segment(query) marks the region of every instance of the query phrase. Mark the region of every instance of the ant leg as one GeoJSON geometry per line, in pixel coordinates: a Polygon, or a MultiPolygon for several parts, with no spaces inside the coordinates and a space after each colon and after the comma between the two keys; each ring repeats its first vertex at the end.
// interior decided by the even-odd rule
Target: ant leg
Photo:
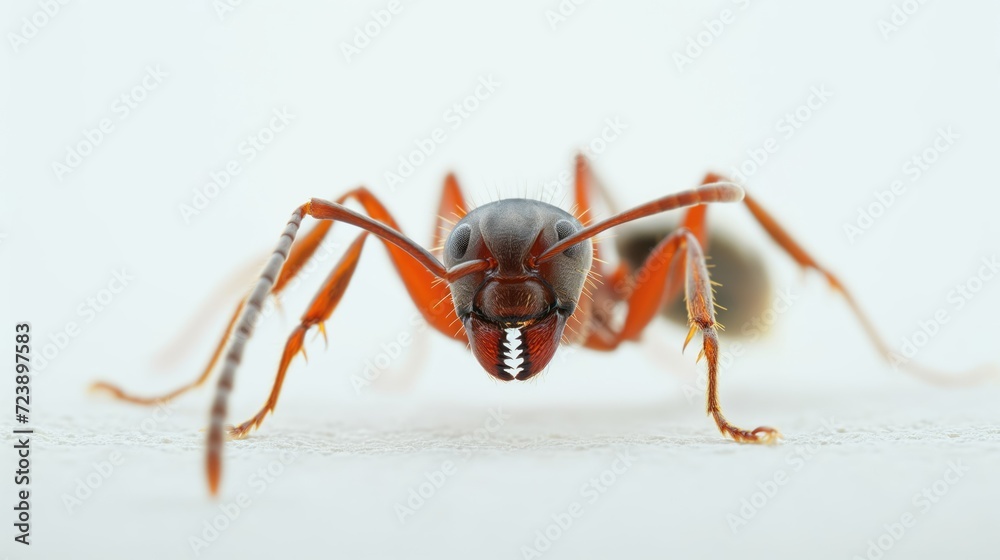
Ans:
{"type": "MultiPolygon", "coordinates": [[[[374,379],[371,384],[376,390],[387,392],[397,392],[404,391],[412,386],[423,373],[428,354],[427,339],[431,333],[427,329],[419,328],[412,333],[412,340],[405,350],[406,355],[404,361],[393,366],[374,379]]],[[[447,238],[454,226],[469,210],[455,175],[450,173],[445,179],[438,208],[437,219],[431,244],[433,254],[440,259],[447,238]]],[[[464,335],[464,328],[458,328],[457,315],[448,332],[460,335],[463,342],[467,341],[464,335]]]]}
{"type": "MultiPolygon", "coordinates": [[[[439,297],[442,292],[447,296],[449,289],[447,283],[434,283],[435,278],[450,282],[469,274],[483,271],[491,266],[491,261],[484,259],[469,261],[448,269],[428,251],[421,247],[386,222],[395,223],[379,201],[364,188],[355,191],[364,207],[373,209],[376,216],[366,216],[336,203],[314,199],[297,208],[290,218],[278,243],[250,293],[235,325],[233,338],[228,341],[222,370],[219,376],[208,432],[206,464],[210,493],[216,494],[221,474],[221,454],[223,442],[223,429],[228,406],[228,397],[232,390],[236,371],[242,359],[246,344],[252,334],[264,300],[269,293],[288,255],[303,218],[307,215],[320,220],[345,222],[378,236],[388,249],[399,274],[416,306],[431,318],[446,319],[446,314],[435,310],[444,308],[454,314],[454,308],[447,304],[442,305],[444,298],[439,297]]],[[[328,288],[324,290],[304,316],[306,322],[321,323],[336,304],[329,296],[336,295],[337,302],[346,285],[345,281],[357,258],[349,255],[342,262],[326,284],[328,288]]],[[[294,356],[295,336],[294,332],[290,344],[286,348],[286,357],[294,356]]],[[[352,247],[354,251],[360,252],[362,240],[358,239],[352,247]]],[[[275,388],[280,389],[280,381],[275,388]]]]}
{"type": "MultiPolygon", "coordinates": [[[[222,335],[216,344],[212,356],[196,379],[169,392],[154,396],[143,396],[130,394],[115,384],[103,381],[94,382],[89,389],[93,391],[103,391],[118,399],[141,405],[152,405],[169,401],[204,384],[211,375],[233,331],[234,326],[246,302],[246,296],[236,306],[222,335]]],[[[289,254],[288,259],[270,292],[276,297],[298,273],[319,247],[333,223],[325,221],[317,224],[296,243],[289,254]]],[[[349,193],[337,200],[345,199],[349,193]]]]}
{"type": "MultiPolygon", "coordinates": [[[[204,384],[212,374],[233,331],[234,326],[246,302],[246,295],[235,308],[226,327],[218,341],[208,362],[196,379],[174,390],[155,396],[143,396],[130,394],[115,384],[103,381],[94,382],[90,390],[105,392],[118,399],[141,405],[152,405],[169,401],[204,384]]],[[[277,297],[290,281],[294,279],[320,246],[333,225],[333,221],[323,220],[314,226],[294,244],[269,294],[277,297]]],[[[444,185],[439,212],[440,216],[453,215],[462,216],[468,209],[454,175],[448,175],[444,185]]],[[[388,219],[387,223],[395,229],[399,228],[381,205],[374,198],[368,190],[362,187],[348,192],[335,200],[340,205],[350,199],[356,199],[368,208],[388,219]]],[[[440,319],[435,326],[453,338],[464,340],[464,331],[459,324],[457,333],[452,318],[440,319]]],[[[435,237],[435,245],[443,243],[442,220],[439,216],[439,229],[435,237]]],[[[447,288],[440,297],[447,298],[447,288]]],[[[426,315],[430,312],[420,309],[426,315]]]]}
{"type": "Polygon", "coordinates": [[[206,328],[210,326],[213,318],[222,313],[230,312],[234,302],[230,301],[234,293],[239,293],[255,279],[267,255],[263,254],[246,262],[229,276],[225,281],[218,284],[213,292],[205,296],[199,304],[197,312],[191,315],[183,327],[179,328],[172,339],[161,347],[151,361],[157,369],[170,370],[183,360],[190,352],[196,348],[197,342],[204,338],[206,328]]]}
{"type": "MultiPolygon", "coordinates": [[[[425,264],[414,259],[411,253],[383,237],[384,244],[389,253],[390,258],[411,298],[428,324],[444,335],[464,344],[468,342],[463,326],[459,322],[450,298],[450,290],[443,278],[430,271],[425,264]]],[[[363,206],[367,216],[398,234],[401,228],[386,208],[368,189],[362,187],[351,192],[351,197],[363,206]]],[[[454,177],[449,176],[450,180],[446,180],[439,209],[440,215],[464,213],[466,206],[454,177]]],[[[339,219],[324,216],[313,216],[322,219],[339,219]]],[[[330,204],[318,199],[313,199],[319,204],[330,204]]],[[[426,258],[437,259],[428,251],[426,258]]]]}
{"type": "Polygon", "coordinates": [[[595,337],[588,339],[587,347],[600,350],[612,350],[625,340],[636,340],[657,313],[664,298],[675,287],[670,285],[674,261],[684,261],[684,285],[690,329],[684,344],[685,348],[697,332],[702,332],[703,347],[697,359],[706,358],[708,370],[707,410],[723,434],[739,442],[752,443],[775,443],[781,435],[775,428],[759,427],[751,431],[741,429],[728,422],[722,413],[718,395],[718,370],[719,348],[712,290],[704,255],[695,235],[682,227],[661,240],[633,276],[643,281],[634,282],[627,298],[628,311],[623,325],[610,341],[595,337]]]}
{"type": "Polygon", "coordinates": [[[208,363],[204,368],[198,378],[167,393],[151,397],[135,395],[126,392],[116,384],[104,381],[98,381],[91,384],[90,390],[97,392],[103,391],[117,399],[140,405],[152,405],[167,402],[181,395],[202,385],[208,379],[224,349],[225,345],[231,334],[236,321],[244,307],[247,300],[243,299],[238,304],[227,325],[225,330],[208,363]]]}
{"type": "MultiPolygon", "coordinates": [[[[730,182],[704,183],[699,188],[676,193],[623,212],[596,223],[587,216],[591,209],[590,198],[593,191],[602,196],[610,207],[615,207],[610,196],[593,177],[585,158],[581,153],[576,160],[575,200],[577,216],[585,226],[583,230],[548,248],[536,261],[543,262],[578,240],[589,238],[618,225],[648,216],[684,207],[696,207],[711,203],[740,201],[744,195],[742,189],[730,182]]],[[[621,261],[613,271],[599,258],[598,243],[594,242],[594,263],[588,276],[588,282],[595,276],[603,279],[581,303],[565,327],[575,334],[568,342],[582,341],[589,348],[607,350],[617,347],[622,339],[611,325],[616,304],[625,301],[634,287],[628,288],[636,276],[631,275],[627,263],[621,261]]],[[[677,294],[684,263],[667,263],[675,269],[669,284],[665,278],[658,284],[661,291],[667,283],[667,289],[677,294]]],[[[660,305],[649,304],[644,312],[652,319],[660,305]]],[[[662,303],[662,293],[651,293],[647,296],[650,301],[662,303]]],[[[637,339],[642,327],[633,332],[629,326],[627,340],[637,339]]],[[[641,321],[643,328],[650,320],[641,321]]],[[[635,312],[630,305],[630,313],[635,312]]]]}
{"type": "MultiPolygon", "coordinates": [[[[685,212],[678,227],[689,230],[696,238],[703,252],[708,252],[707,213],[708,205],[702,204],[690,208],[685,212]]],[[[668,292],[663,303],[674,301],[680,294],[684,272],[684,262],[678,259],[672,266],[668,292]]],[[[727,180],[714,174],[707,174],[701,184],[703,185],[727,180]]]]}
{"type": "MultiPolygon", "coordinates": [[[[272,390],[265,404],[253,417],[239,425],[228,429],[229,436],[234,439],[241,439],[247,436],[249,432],[258,428],[268,414],[273,411],[280,393],[287,370],[293,358],[300,352],[304,352],[303,344],[306,333],[313,326],[318,326],[326,338],[324,323],[334,312],[352,278],[368,232],[364,232],[355,240],[337,265],[331,272],[303,315],[298,326],[293,331],[286,343],[272,390]]],[[[440,208],[441,213],[450,212],[461,217],[457,212],[465,212],[466,205],[454,175],[449,175],[445,181],[440,208]]],[[[440,229],[434,240],[441,243],[443,235],[440,229]]],[[[353,196],[366,197],[359,190],[349,194],[353,196]]],[[[323,221],[321,225],[332,225],[334,221],[323,221]]],[[[441,215],[437,226],[443,230],[441,215]]]]}
{"type": "Polygon", "coordinates": [[[329,275],[288,339],[285,346],[273,387],[265,404],[253,417],[239,425],[228,429],[231,438],[240,439],[259,426],[267,415],[273,411],[279,396],[287,370],[292,360],[300,351],[304,353],[303,343],[307,332],[311,327],[318,325],[325,338],[326,334],[324,322],[329,319],[339,303],[354,273],[368,232],[363,232],[356,239],[329,275]]]}
{"type": "Polygon", "coordinates": [[[707,410],[712,416],[721,432],[739,442],[775,444],[782,435],[776,429],[768,427],[759,427],[751,431],[742,430],[729,423],[722,414],[718,396],[718,343],[717,326],[714,315],[714,304],[712,296],[712,288],[707,269],[704,255],[696,237],[688,230],[679,230],[683,236],[683,245],[686,250],[686,278],[685,293],[691,328],[685,342],[686,345],[698,330],[702,331],[703,346],[700,356],[704,354],[708,365],[708,387],[707,410]]]}
{"type": "MultiPolygon", "coordinates": [[[[842,296],[879,354],[889,363],[924,381],[941,384],[972,384],[997,377],[998,371],[995,366],[982,365],[971,370],[955,374],[939,371],[916,364],[902,362],[900,358],[883,339],[872,322],[852,294],[836,275],[818,263],[750,194],[746,192],[743,202],[753,217],[778,245],[787,254],[801,266],[819,272],[833,289],[842,296]]],[[[686,219],[684,225],[688,225],[699,239],[703,239],[706,234],[704,216],[698,224],[696,220],[688,224],[686,219]]],[[[710,183],[727,180],[716,174],[708,173],[703,182],[710,183]]],[[[689,214],[699,210],[704,213],[706,207],[695,207],[690,210],[689,214]]]]}

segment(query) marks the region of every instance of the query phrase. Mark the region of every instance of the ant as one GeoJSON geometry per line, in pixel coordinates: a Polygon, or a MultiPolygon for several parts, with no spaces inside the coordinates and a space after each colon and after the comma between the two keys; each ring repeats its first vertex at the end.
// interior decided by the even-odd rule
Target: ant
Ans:
{"type": "MultiPolygon", "coordinates": [[[[433,246],[439,247],[444,261],[403,234],[385,206],[365,187],[355,188],[331,202],[315,198],[296,208],[252,289],[238,304],[210,360],[198,379],[159,397],[136,397],[109,383],[99,382],[93,386],[124,400],[141,404],[162,403],[203,384],[222,360],[207,438],[206,468],[210,493],[217,493],[221,475],[221,454],[225,431],[234,440],[248,436],[274,410],[289,364],[302,349],[306,333],[315,325],[325,337],[324,322],[330,318],[348,287],[369,234],[382,241],[411,299],[429,325],[446,336],[468,344],[481,367],[499,381],[530,380],[547,366],[561,342],[610,352],[624,342],[637,340],[666,302],[683,300],[689,329],[684,347],[700,332],[702,347],[697,360],[707,359],[707,411],[723,435],[743,443],[775,444],[782,435],[775,428],[762,426],[748,431],[731,424],[721,412],[718,384],[719,341],[714,298],[704,248],[708,239],[707,210],[712,203],[742,203],[780,248],[803,267],[817,271],[843,297],[881,354],[889,360],[891,353],[844,284],[806,252],[744,188],[710,172],[700,186],[663,197],[597,221],[589,217],[593,195],[602,193],[584,155],[577,155],[573,188],[574,214],[547,203],[524,198],[503,199],[470,209],[453,174],[445,178],[433,246]],[[333,269],[286,342],[272,390],[263,407],[246,422],[224,429],[229,395],[246,346],[268,295],[278,295],[313,255],[335,222],[350,224],[362,230],[333,269]],[[601,249],[594,236],[625,223],[678,209],[687,209],[676,227],[613,267],[600,258],[601,249]],[[296,242],[301,222],[307,216],[320,221],[296,242]],[[364,214],[345,207],[348,200],[361,204],[364,214]],[[615,320],[614,308],[626,307],[624,320],[615,320]],[[459,219],[453,224],[445,217],[452,213],[459,219]]],[[[910,365],[911,373],[933,380],[946,379],[930,370],[910,365]]],[[[980,369],[964,378],[982,377],[980,369]]]]}

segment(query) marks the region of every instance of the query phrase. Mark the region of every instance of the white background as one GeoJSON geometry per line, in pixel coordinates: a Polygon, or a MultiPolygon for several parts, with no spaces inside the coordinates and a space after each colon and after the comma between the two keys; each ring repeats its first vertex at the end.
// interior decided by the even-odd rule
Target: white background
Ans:
{"type": "MultiPolygon", "coordinates": [[[[584,510],[543,557],[864,557],[880,534],[909,511],[917,518],[884,557],[986,557],[996,549],[997,388],[943,389],[914,381],[881,362],[844,306],[814,273],[800,274],[737,207],[712,209],[711,220],[763,252],[775,286],[799,297],[771,332],[725,370],[721,399],[733,422],[748,428],[770,423],[784,430],[786,443],[768,450],[727,443],[703,414],[693,352],[679,356],[684,329],[657,323],[642,342],[609,355],[570,351],[534,382],[502,386],[483,372],[461,344],[412,331],[413,309],[381,248],[370,242],[346,297],[329,326],[330,348],[310,336],[308,365],[295,361],[275,415],[250,440],[230,444],[219,503],[206,498],[201,445],[211,389],[180,399],[167,418],[85,392],[92,380],[107,377],[148,395],[194,377],[248,280],[233,274],[270,250],[292,210],[311,196],[327,197],[367,184],[418,242],[429,242],[441,180],[452,169],[473,201],[538,194],[615,118],[628,127],[593,163],[621,205],[633,205],[696,184],[707,169],[728,173],[773,136],[780,148],[745,182],[750,191],[852,288],[894,348],[942,308],[950,319],[916,356],[921,363],[955,371],[998,359],[1000,281],[990,281],[960,310],[948,296],[1000,250],[995,170],[1000,91],[1000,7],[991,2],[927,3],[887,38],[878,26],[893,15],[893,2],[585,2],[554,26],[545,13],[561,6],[553,2],[408,2],[363,50],[347,59],[342,49],[386,2],[246,2],[220,17],[212,2],[67,4],[22,45],[10,41],[42,7],[26,0],[4,4],[0,56],[0,249],[5,333],[19,320],[32,322],[37,354],[73,321],[80,329],[33,379],[32,549],[14,544],[6,516],[0,552],[12,558],[179,558],[196,556],[189,539],[243,491],[253,502],[201,553],[201,557],[437,557],[520,558],[559,513],[579,501],[584,510]],[[240,143],[266,126],[274,109],[287,109],[295,118],[203,211],[186,221],[180,209],[239,153],[240,143]],[[418,337],[375,386],[357,392],[350,382],[401,333],[418,337]],[[438,126],[448,139],[394,191],[384,176],[438,126]],[[394,508],[448,459],[458,471],[402,524],[394,508]],[[52,167],[106,117],[115,127],[79,166],[59,177],[52,167]],[[897,179],[905,191],[853,243],[844,230],[897,179]],[[970,468],[927,513],[912,501],[956,460],[970,468]],[[456,131],[444,115],[490,75],[500,85],[456,131]],[[593,505],[580,488],[626,452],[637,459],[593,505]],[[903,168],[949,127],[958,138],[916,182],[903,168]],[[781,470],[791,477],[746,523],[732,530],[732,516],[781,470]],[[833,94],[789,139],[777,127],[821,86],[833,94]],[[733,20],[683,69],[674,60],[726,8],[733,20]],[[141,83],[150,66],[167,74],[123,120],[114,103],[141,83]],[[79,309],[123,269],[134,279],[101,311],[90,316],[79,309]],[[248,477],[284,452],[298,455],[261,493],[248,477]],[[511,417],[488,439],[475,436],[498,406],[511,417]],[[64,505],[89,476],[101,484],[78,506],[64,505]],[[113,452],[124,460],[107,479],[93,473],[113,452]]],[[[237,379],[232,420],[250,415],[267,395],[284,339],[326,270],[313,272],[257,332],[237,379]]],[[[5,430],[4,472],[14,466],[9,430],[5,430]]],[[[341,225],[334,237],[343,248],[353,232],[341,225]]],[[[2,504],[13,500],[14,486],[7,481],[2,504]]]]}

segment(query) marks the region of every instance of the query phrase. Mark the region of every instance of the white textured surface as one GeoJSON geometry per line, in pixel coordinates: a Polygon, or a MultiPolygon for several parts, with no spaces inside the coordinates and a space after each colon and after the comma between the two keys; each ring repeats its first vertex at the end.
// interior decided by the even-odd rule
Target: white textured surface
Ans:
{"type": "MultiPolygon", "coordinates": [[[[227,444],[221,505],[246,492],[253,501],[201,556],[205,558],[269,557],[432,558],[436,557],[519,558],[553,516],[579,501],[583,513],[544,555],[549,558],[654,557],[852,558],[909,510],[917,520],[887,558],[988,558],[1000,543],[994,527],[1000,486],[1000,415],[997,388],[948,391],[905,383],[894,389],[850,391],[803,391],[795,395],[772,395],[764,388],[728,392],[733,420],[764,419],[785,430],[786,442],[771,448],[740,446],[721,439],[709,422],[664,382],[665,396],[602,404],[535,406],[495,400],[476,407],[452,402],[415,404],[406,396],[376,396],[366,405],[329,406],[319,397],[290,397],[251,439],[227,444]],[[457,466],[438,491],[401,524],[395,507],[447,460],[457,466]],[[952,461],[971,469],[925,514],[913,501],[915,495],[942,477],[952,461]],[[734,533],[730,518],[781,470],[788,482],[734,533]],[[593,504],[581,486],[611,467],[620,452],[635,460],[593,504]],[[294,460],[264,490],[250,478],[259,468],[275,467],[283,452],[294,452],[294,460]],[[492,411],[507,419],[495,433],[482,432],[492,411]]],[[[87,399],[40,424],[37,439],[36,558],[125,558],[134,550],[151,559],[192,557],[190,537],[203,531],[203,521],[220,513],[207,497],[202,468],[204,434],[196,432],[206,399],[193,397],[174,406],[168,419],[149,431],[135,428],[151,417],[148,410],[87,399]],[[115,450],[125,459],[88,499],[68,513],[61,498],[115,450]],[[75,543],[89,543],[83,553],[75,543]]]]}

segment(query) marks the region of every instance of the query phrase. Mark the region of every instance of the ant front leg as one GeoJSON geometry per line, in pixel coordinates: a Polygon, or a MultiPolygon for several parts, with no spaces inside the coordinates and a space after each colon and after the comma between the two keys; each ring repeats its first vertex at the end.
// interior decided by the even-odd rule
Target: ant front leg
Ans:
{"type": "Polygon", "coordinates": [[[739,442],[762,443],[776,443],[781,436],[777,429],[766,427],[759,427],[751,431],[742,430],[729,423],[722,413],[718,396],[718,369],[719,347],[711,284],[706,266],[704,254],[697,239],[690,231],[681,229],[675,235],[681,236],[683,247],[686,251],[685,291],[689,318],[691,326],[685,345],[689,342],[696,332],[700,330],[703,338],[703,346],[702,353],[706,358],[708,366],[708,389],[707,410],[712,416],[721,432],[739,442]]]}
{"type": "Polygon", "coordinates": [[[271,397],[258,414],[233,431],[234,435],[241,436],[258,424],[274,407],[288,364],[301,347],[305,333],[311,326],[320,324],[328,318],[340,300],[353,273],[366,235],[370,233],[379,237],[389,251],[391,258],[413,301],[432,325],[447,333],[440,325],[450,325],[449,313],[454,314],[454,307],[447,303],[448,283],[469,274],[483,271],[492,266],[490,261],[482,259],[467,261],[453,268],[447,268],[430,253],[394,228],[395,222],[378,200],[364,188],[356,192],[361,203],[372,216],[363,215],[336,203],[314,199],[301,206],[292,214],[280,239],[249,295],[237,321],[232,339],[228,343],[211,413],[206,464],[210,492],[216,494],[221,474],[221,456],[225,418],[237,368],[241,362],[246,344],[252,334],[264,300],[272,288],[292,245],[303,218],[307,215],[320,220],[345,222],[366,231],[354,243],[328,279],[288,341],[271,397]]]}
{"type": "Polygon", "coordinates": [[[301,318],[299,323],[287,340],[280,362],[279,368],[270,394],[265,404],[253,417],[239,425],[228,429],[229,436],[235,439],[242,439],[251,431],[260,426],[266,416],[274,410],[289,366],[293,358],[300,352],[305,353],[303,345],[306,333],[314,326],[318,326],[325,339],[326,336],[324,322],[330,318],[343,296],[355,270],[368,232],[363,232],[352,244],[335,268],[333,269],[301,318]]]}
{"type": "MultiPolygon", "coordinates": [[[[305,353],[303,345],[305,335],[310,328],[317,325],[326,338],[324,323],[334,312],[354,274],[367,235],[366,231],[355,240],[337,265],[330,273],[286,343],[272,390],[265,404],[253,417],[239,425],[228,429],[229,436],[234,439],[241,439],[260,426],[266,416],[273,411],[280,393],[287,370],[293,358],[300,352],[305,353]]],[[[435,245],[442,243],[445,235],[443,221],[446,213],[459,218],[467,212],[467,206],[455,176],[450,174],[446,178],[439,207],[438,228],[434,238],[435,245]]],[[[384,208],[367,189],[360,188],[345,195],[339,201],[351,197],[356,198],[373,213],[394,224],[395,222],[384,208]]],[[[323,227],[324,235],[334,221],[320,221],[310,234],[323,227]]],[[[319,243],[307,237],[305,241],[311,246],[319,243]]],[[[290,266],[286,264],[282,269],[283,273],[290,266]]],[[[443,302],[437,301],[438,306],[443,302]]]]}
{"type": "MultiPolygon", "coordinates": [[[[603,351],[615,350],[624,340],[637,341],[667,299],[678,296],[681,289],[685,289],[690,329],[684,347],[699,330],[703,338],[703,348],[698,357],[706,357],[708,371],[707,411],[723,434],[739,442],[756,443],[774,443],[782,436],[775,428],[761,427],[749,431],[741,429],[728,422],[721,410],[718,394],[718,373],[719,345],[711,284],[701,243],[704,236],[705,212],[709,203],[724,201],[735,202],[743,198],[741,189],[738,197],[707,196],[698,203],[683,205],[690,207],[684,219],[695,231],[682,227],[659,242],[639,269],[629,275],[623,262],[612,272],[597,258],[593,265],[598,274],[609,277],[610,283],[599,288],[589,309],[584,309],[580,320],[587,323],[580,331],[585,333],[584,346],[603,351]],[[620,302],[627,302],[627,313],[622,326],[615,330],[609,323],[611,309],[620,302]],[[629,286],[626,294],[622,296],[621,286],[629,286]]],[[[591,208],[591,193],[598,193],[612,206],[610,197],[594,178],[585,157],[579,154],[576,160],[575,195],[578,215],[582,222],[591,208]]],[[[714,193],[724,181],[706,179],[700,187],[714,193]]],[[[630,212],[617,214],[613,220],[624,222],[638,217],[630,212]]]]}
{"type": "MultiPolygon", "coordinates": [[[[631,290],[625,300],[628,308],[624,323],[617,332],[610,334],[606,324],[602,336],[596,334],[602,329],[595,329],[595,334],[588,338],[586,346],[599,350],[613,350],[624,340],[636,340],[656,315],[666,295],[679,287],[671,285],[672,271],[682,267],[690,330],[684,343],[684,348],[699,331],[702,335],[703,343],[698,359],[706,358],[708,371],[707,410],[723,434],[739,442],[752,443],[776,443],[781,436],[777,429],[766,427],[759,427],[753,430],[744,430],[730,423],[723,414],[719,400],[718,379],[719,345],[711,283],[702,249],[695,235],[687,229],[680,228],[664,238],[651,252],[642,266],[631,277],[631,290]]],[[[605,302],[594,302],[599,307],[605,302]]]]}

